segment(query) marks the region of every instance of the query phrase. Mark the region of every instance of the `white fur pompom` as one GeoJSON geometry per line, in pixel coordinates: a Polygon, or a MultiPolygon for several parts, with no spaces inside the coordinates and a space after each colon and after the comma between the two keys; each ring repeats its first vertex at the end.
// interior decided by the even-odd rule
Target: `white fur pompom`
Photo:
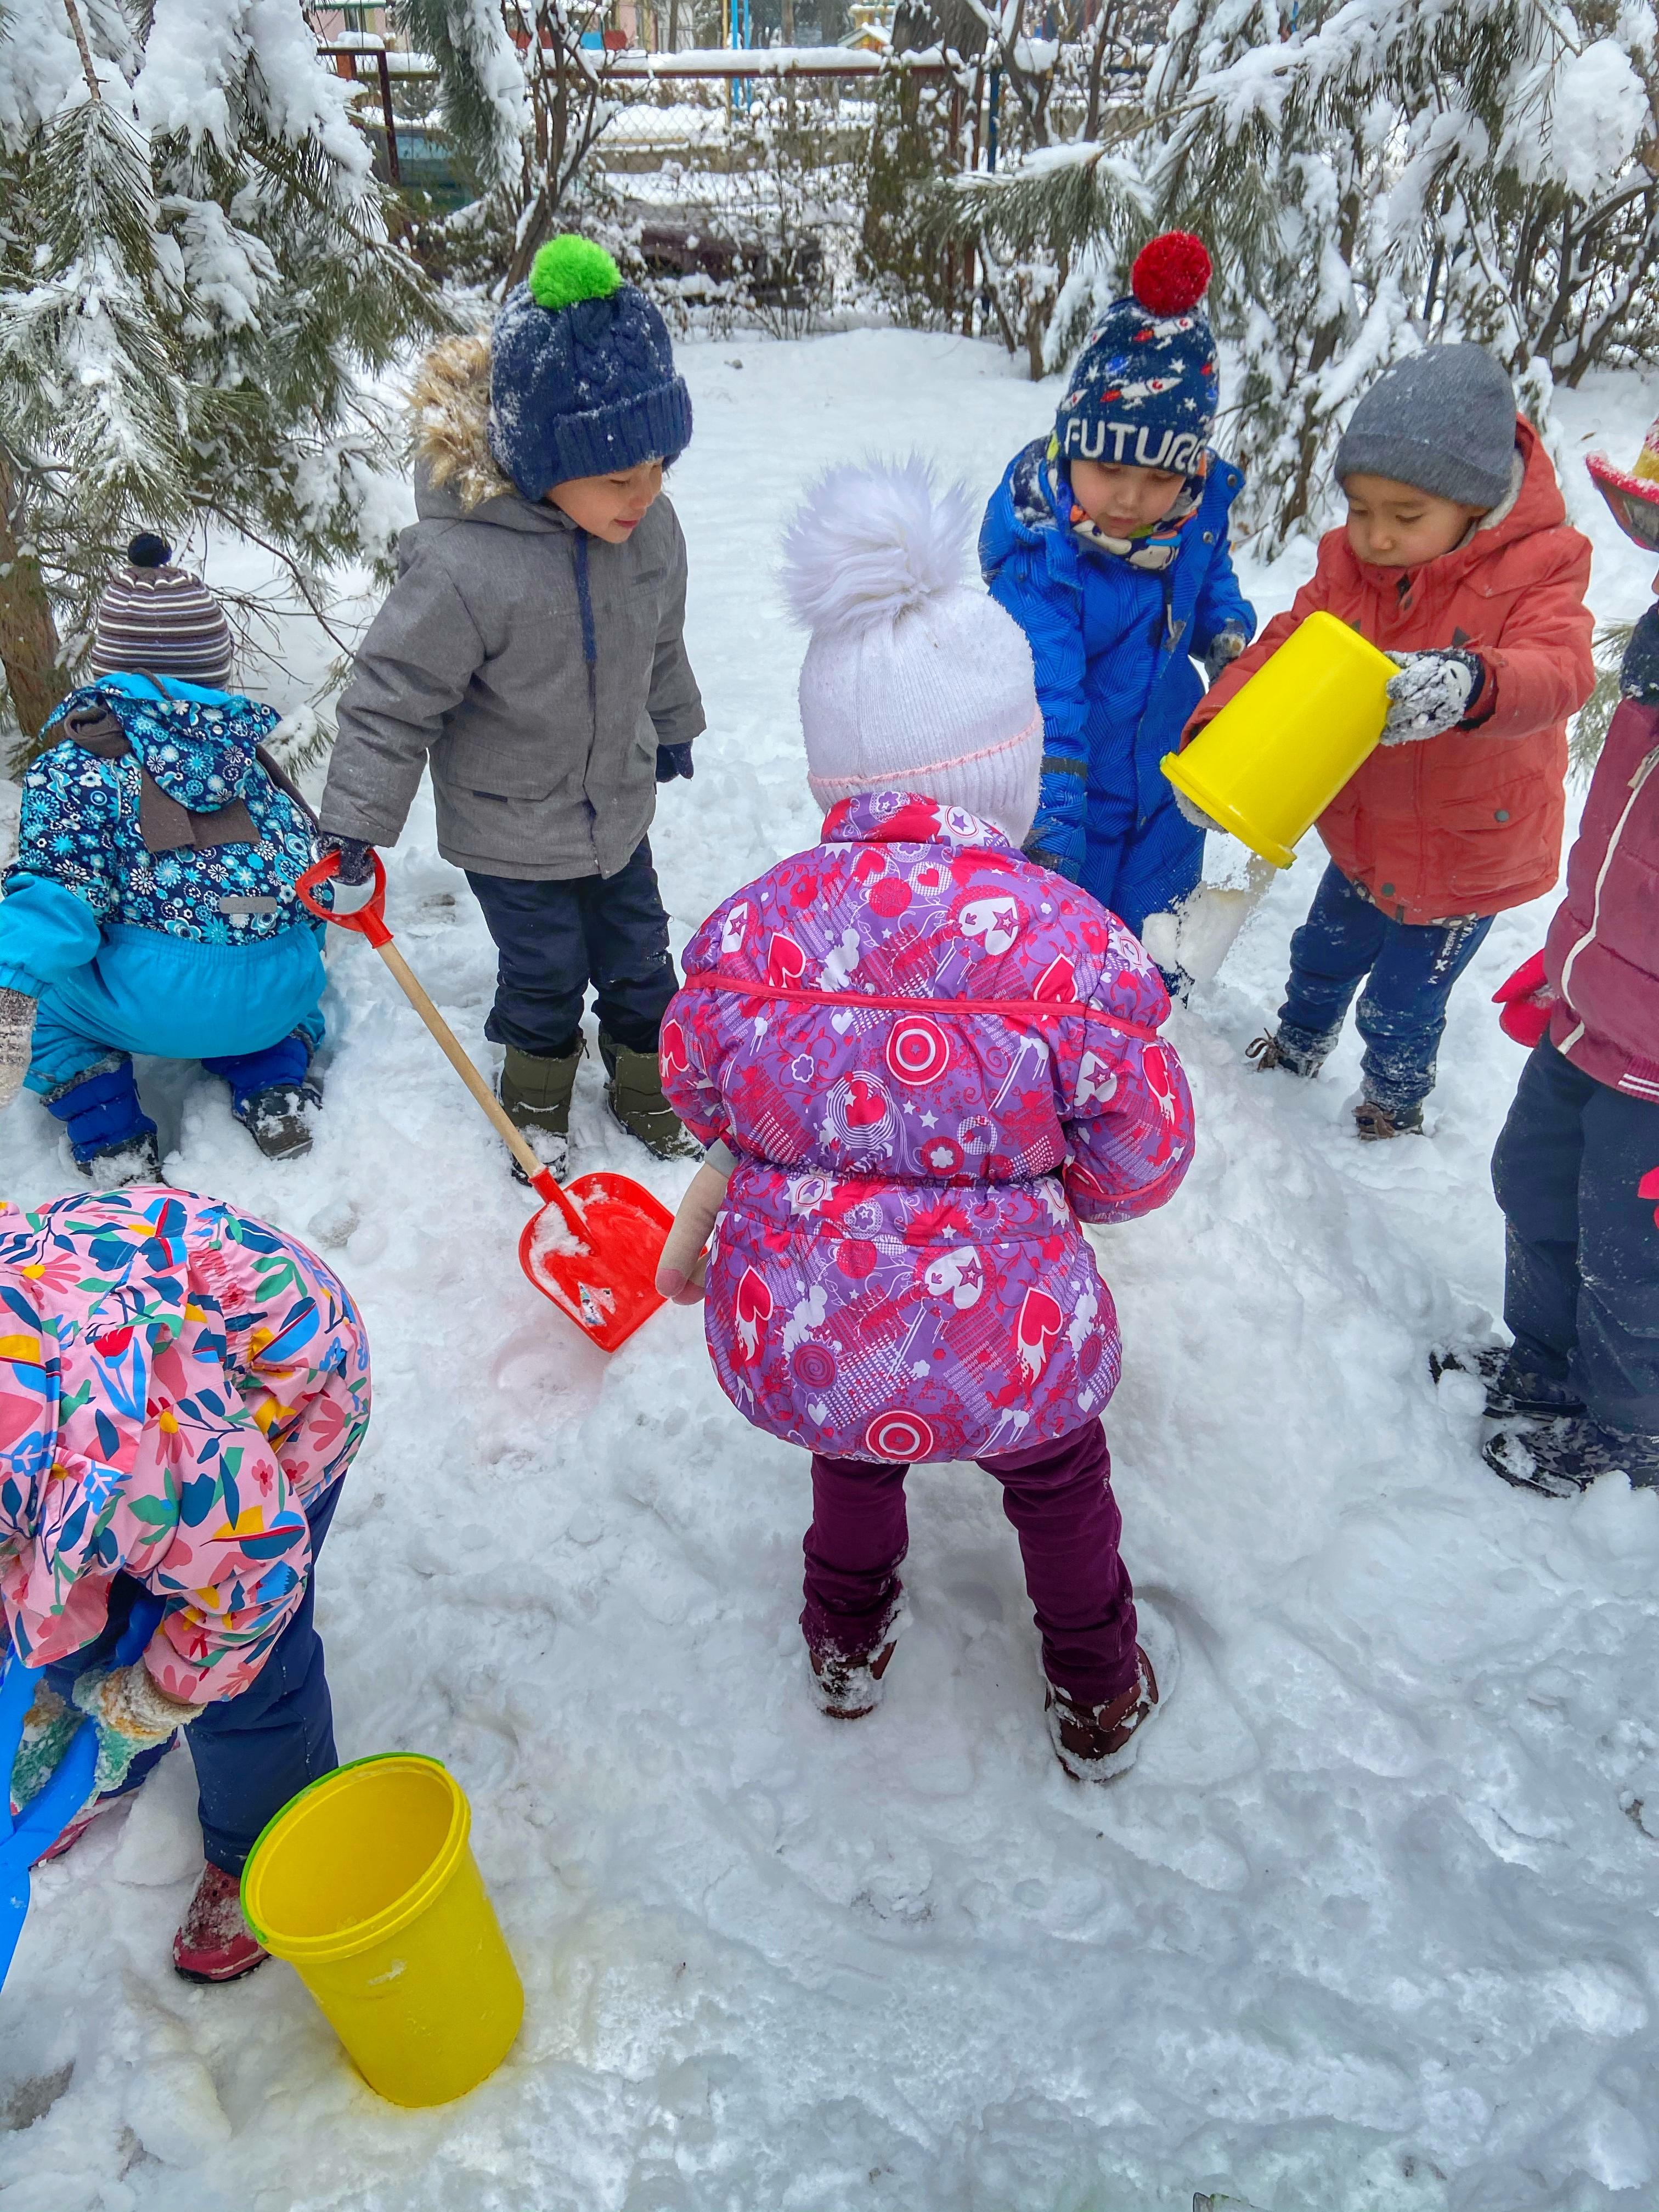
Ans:
{"type": "Polygon", "coordinates": [[[787,598],[796,620],[816,635],[856,634],[895,623],[904,611],[960,587],[973,514],[969,494],[958,483],[939,490],[928,464],[916,456],[902,464],[870,463],[832,468],[817,481],[785,533],[783,572],[787,598]]]}

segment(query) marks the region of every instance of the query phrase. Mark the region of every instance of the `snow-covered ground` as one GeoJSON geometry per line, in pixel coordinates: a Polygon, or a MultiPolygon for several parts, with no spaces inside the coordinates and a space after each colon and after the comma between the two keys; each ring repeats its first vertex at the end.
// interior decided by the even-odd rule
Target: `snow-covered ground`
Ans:
{"type": "MultiPolygon", "coordinates": [[[[287,1966],[222,1990],[179,1984],[167,1945],[199,1860],[188,1759],[176,1754],[131,1812],[43,1874],[0,2014],[1,2212],[1128,2212],[1186,2204],[1201,2186],[1283,2212],[1510,2212],[1659,2203],[1659,1498],[1610,1480],[1571,1505],[1510,1492],[1480,1463],[1473,1390],[1428,1382],[1427,1344],[1486,1325],[1499,1298],[1502,1249],[1486,1164],[1522,1061],[1497,1030],[1486,994],[1540,940],[1549,902],[1502,919],[1454,1004],[1429,1141],[1361,1149],[1349,1132],[1357,1046],[1306,1089],[1248,1069],[1242,1048],[1277,1006],[1286,945],[1322,864],[1313,842],[1174,1030],[1199,1098],[1198,1162],[1166,1212],[1097,1240],[1123,1319],[1126,1375],[1109,1419],[1132,1572],[1180,1626],[1186,1671],[1133,1775],[1105,1793],[1066,1782],[1043,1734],[1036,1641],[994,1486],[971,1468],[928,1468],[913,1480],[912,1626],[877,1717],[836,1728],[808,1705],[796,1625],[805,1460],[747,1427],[716,1389],[694,1310],[663,1313],[607,1365],[520,1278],[514,1249],[527,1207],[492,1137],[366,947],[338,951],[330,1097],[309,1161],[263,1163],[209,1080],[156,1071],[171,1173],[313,1240],[360,1297],[374,1340],[378,1410],[320,1566],[319,1596],[343,1755],[410,1747],[447,1760],[471,1795],[476,1846],[529,1990],[526,2030],[500,2074],[454,2108],[405,2113],[367,2091],[287,1966]]],[[[711,717],[696,783],[666,791],[654,843],[678,942],[734,884],[815,835],[793,711],[798,651],[771,575],[778,523],[819,465],[872,449],[921,450],[982,491],[1054,404],[983,346],[866,331],[809,343],[689,349],[698,432],[672,487],[691,544],[690,644],[711,717]]],[[[437,859],[424,799],[392,864],[392,917],[408,956],[480,1059],[494,958],[461,877],[437,859]]],[[[1564,402],[1566,441],[1632,457],[1659,391],[1619,379],[1564,402]]],[[[5,1119],[3,1188],[32,1200],[69,1182],[53,1123],[28,1099],[5,1119]]],[[[1597,543],[1597,611],[1634,615],[1648,580],[1575,466],[1567,496],[1597,543]]],[[[627,1168],[672,1199],[687,1171],[654,1167],[606,1123],[590,1066],[574,1116],[579,1163],[627,1168]]],[[[1246,572],[1264,614],[1288,600],[1306,557],[1246,572]]]]}

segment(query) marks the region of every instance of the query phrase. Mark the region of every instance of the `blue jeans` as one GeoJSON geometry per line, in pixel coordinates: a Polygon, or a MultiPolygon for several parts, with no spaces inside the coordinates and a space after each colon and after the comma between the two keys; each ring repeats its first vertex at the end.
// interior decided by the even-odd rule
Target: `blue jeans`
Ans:
{"type": "Polygon", "coordinates": [[[1514,1367],[1567,1387],[1600,1423],[1616,1430],[1659,1433],[1659,1228],[1653,1199],[1638,1197],[1638,1184],[1659,1165],[1659,1104],[1632,1097],[1584,1074],[1544,1039],[1530,1054],[1492,1163],[1494,1192],[1506,1220],[1505,1320],[1515,1337],[1514,1367]]]}
{"type": "Polygon", "coordinates": [[[589,983],[595,988],[599,1023],[627,1050],[656,1054],[661,1019],[679,984],[669,947],[669,932],[647,841],[643,841],[626,866],[612,877],[530,882],[466,872],[499,955],[497,994],[484,1030],[487,1038],[532,1055],[562,1058],[575,1049],[589,983]]]}
{"type": "MultiPolygon", "coordinates": [[[[342,1487],[338,1480],[308,1510],[313,1567],[298,1605],[252,1683],[237,1697],[207,1705],[185,1733],[198,1774],[199,1814],[207,1862],[239,1875],[264,1825],[299,1791],[337,1765],[322,1644],[313,1624],[314,1562],[332,1519],[342,1487]]],[[[43,1669],[53,1686],[67,1698],[77,1677],[89,1667],[107,1663],[142,1585],[123,1573],[112,1584],[106,1625],[96,1638],[67,1660],[43,1669]]],[[[118,1796],[136,1790],[166,1753],[166,1745],[135,1758],[118,1796]]]]}
{"type": "Polygon", "coordinates": [[[1363,1063],[1364,1096],[1395,1115],[1418,1106],[1434,1087],[1437,1049],[1451,990],[1492,928],[1492,916],[1412,926],[1390,919],[1332,864],[1318,887],[1307,921],[1292,936],[1286,1000],[1279,1011],[1279,1041],[1306,1073],[1314,1073],[1336,1043],[1347,1011],[1361,981],[1369,978],[1357,1010],[1357,1024],[1366,1046],[1363,1063]]]}

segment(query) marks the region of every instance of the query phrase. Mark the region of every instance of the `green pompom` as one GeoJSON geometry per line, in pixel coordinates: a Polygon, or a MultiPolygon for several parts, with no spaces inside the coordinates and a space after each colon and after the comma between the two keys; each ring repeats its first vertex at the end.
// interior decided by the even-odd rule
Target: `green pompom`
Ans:
{"type": "Polygon", "coordinates": [[[573,233],[547,241],[536,252],[528,280],[528,289],[536,303],[550,311],[563,309],[581,300],[607,298],[621,288],[623,279],[612,256],[597,243],[573,233]]]}

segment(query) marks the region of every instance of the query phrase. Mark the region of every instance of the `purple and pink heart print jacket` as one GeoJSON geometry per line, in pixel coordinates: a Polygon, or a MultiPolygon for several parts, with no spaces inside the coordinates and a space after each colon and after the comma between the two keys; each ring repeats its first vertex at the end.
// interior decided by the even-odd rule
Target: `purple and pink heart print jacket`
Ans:
{"type": "Polygon", "coordinates": [[[1122,1222],[1160,1206],[1176,1191],[1193,1156],[1192,1101],[1180,1062],[1157,1034],[1170,1009],[1163,982],[1134,937],[1087,894],[1026,860],[985,821],[928,798],[884,792],[844,800],[829,815],[819,847],[781,862],[719,908],[687,947],[685,983],[664,1020],[660,1059],[666,1096],[700,1140],[720,1139],[738,1156],[712,1243],[707,1287],[707,1336],[720,1382],[757,1425],[825,1455],[898,1462],[982,1457],[1062,1437],[1102,1410],[1119,1378],[1121,1346],[1115,1310],[1078,1221],[1122,1222]]]}

